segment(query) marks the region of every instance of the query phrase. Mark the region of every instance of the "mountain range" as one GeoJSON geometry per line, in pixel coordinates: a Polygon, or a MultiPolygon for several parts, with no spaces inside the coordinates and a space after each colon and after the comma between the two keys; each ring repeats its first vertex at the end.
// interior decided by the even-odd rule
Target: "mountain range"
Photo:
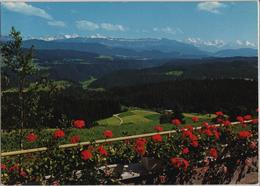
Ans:
{"type": "MultiPolygon", "coordinates": [[[[218,57],[229,57],[242,56],[246,57],[257,56],[257,49],[251,48],[239,48],[233,49],[231,48],[219,50],[215,52],[210,52],[205,50],[205,45],[204,47],[196,46],[190,43],[173,40],[164,38],[160,39],[149,38],[135,39],[116,38],[102,37],[79,37],[75,35],[74,37],[58,37],[36,39],[28,39],[23,42],[23,47],[28,48],[34,45],[36,49],[55,50],[53,49],[64,50],[71,50],[91,53],[116,57],[118,58],[137,59],[144,59],[142,60],[151,59],[190,58],[218,57]]],[[[8,39],[6,37],[2,37],[0,41],[4,42],[8,39]]]]}

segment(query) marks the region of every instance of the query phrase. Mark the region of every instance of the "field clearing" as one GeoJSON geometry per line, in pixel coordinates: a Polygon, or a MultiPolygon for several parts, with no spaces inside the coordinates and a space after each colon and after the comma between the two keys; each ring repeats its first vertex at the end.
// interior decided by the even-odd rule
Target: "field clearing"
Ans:
{"type": "Polygon", "coordinates": [[[157,119],[159,122],[159,118],[160,114],[156,112],[152,111],[142,110],[137,109],[135,110],[130,110],[113,116],[99,121],[97,122],[101,125],[108,126],[110,125],[115,126],[119,126],[120,124],[120,119],[118,118],[121,118],[123,122],[122,123],[121,125],[128,124],[143,124],[152,123],[156,121],[157,119]]]}
{"type": "MultiPolygon", "coordinates": [[[[160,123],[160,113],[152,111],[140,109],[133,109],[121,113],[115,114],[123,120],[123,124],[120,124],[120,119],[114,116],[104,119],[97,121],[99,125],[89,128],[80,129],[72,128],[65,130],[65,139],[60,140],[59,144],[63,144],[70,143],[71,136],[76,135],[80,135],[81,141],[90,141],[100,139],[104,139],[103,135],[103,131],[107,130],[111,130],[113,133],[113,137],[119,137],[124,136],[141,134],[155,132],[154,127],[160,123]]],[[[2,136],[1,141],[2,151],[6,151],[17,150],[19,146],[19,142],[18,131],[13,130],[9,132],[1,132],[2,136]],[[12,141],[12,143],[9,142],[12,141]]],[[[185,122],[185,123],[180,126],[191,125],[195,127],[200,125],[204,122],[209,122],[215,115],[211,114],[211,118],[209,115],[202,115],[194,113],[183,113],[185,122]],[[199,117],[199,122],[195,123],[190,119],[194,116],[199,117]]],[[[47,135],[50,140],[52,138],[52,134],[55,129],[49,128],[42,131],[35,131],[39,137],[39,141],[43,140],[47,135]]],[[[31,144],[25,142],[25,149],[38,147],[45,146],[44,142],[39,143],[31,144]]],[[[163,131],[172,130],[176,127],[169,123],[164,123],[160,125],[165,129],[163,131]]],[[[24,129],[25,135],[33,129],[24,129]]]]}
{"type": "Polygon", "coordinates": [[[211,119],[216,117],[216,115],[214,114],[206,114],[202,115],[204,114],[192,113],[183,113],[184,116],[189,118],[196,117],[200,118],[201,119],[209,119],[210,118],[211,119]]]}

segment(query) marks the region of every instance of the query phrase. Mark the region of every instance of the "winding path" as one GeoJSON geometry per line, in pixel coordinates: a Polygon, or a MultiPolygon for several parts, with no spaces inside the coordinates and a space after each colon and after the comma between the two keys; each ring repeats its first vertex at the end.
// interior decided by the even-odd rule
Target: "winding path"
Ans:
{"type": "Polygon", "coordinates": [[[123,120],[120,116],[119,118],[119,114],[114,114],[113,116],[120,120],[120,121],[119,125],[123,124],[123,120]]]}

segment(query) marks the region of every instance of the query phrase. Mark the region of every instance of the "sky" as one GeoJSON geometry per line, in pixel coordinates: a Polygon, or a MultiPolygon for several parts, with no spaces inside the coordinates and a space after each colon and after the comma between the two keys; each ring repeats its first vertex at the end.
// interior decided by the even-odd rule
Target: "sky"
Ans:
{"type": "Polygon", "coordinates": [[[66,35],[67,37],[90,36],[124,38],[166,38],[197,43],[202,42],[210,44],[218,44],[232,42],[249,46],[256,46],[258,41],[257,34],[257,1],[245,2],[218,2],[213,2],[116,2],[78,2],[70,3],[50,2],[41,3],[37,2],[31,3],[2,3],[1,8],[1,31],[2,35],[8,35],[11,26],[15,26],[17,30],[21,31],[24,37],[43,37],[59,35],[66,35]]]}

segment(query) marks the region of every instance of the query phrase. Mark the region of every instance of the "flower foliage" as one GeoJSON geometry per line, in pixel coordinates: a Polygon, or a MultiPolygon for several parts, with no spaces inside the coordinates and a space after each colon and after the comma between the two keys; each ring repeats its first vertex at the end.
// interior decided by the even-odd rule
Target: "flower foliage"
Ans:
{"type": "MultiPolygon", "coordinates": [[[[36,183],[48,185],[58,184],[119,184],[114,180],[119,180],[120,175],[109,172],[106,168],[101,170],[100,167],[106,167],[110,164],[127,163],[138,163],[142,158],[149,157],[159,161],[163,167],[158,173],[158,180],[162,183],[171,184],[181,184],[188,183],[192,184],[193,174],[198,167],[205,167],[203,183],[213,184],[218,183],[228,183],[228,175],[232,176],[231,172],[235,172],[236,168],[241,165],[248,166],[251,162],[250,158],[256,157],[258,150],[258,120],[252,116],[247,115],[235,118],[240,122],[235,126],[232,125],[228,117],[220,111],[216,113],[216,118],[221,119],[219,125],[217,126],[205,122],[200,124],[198,120],[192,120],[201,127],[197,130],[191,125],[179,125],[182,123],[177,119],[172,120],[176,133],[171,134],[164,136],[160,133],[145,138],[129,139],[112,143],[106,141],[102,144],[91,143],[83,146],[79,145],[73,148],[63,149],[56,148],[60,141],[57,139],[65,138],[65,133],[70,136],[69,141],[72,143],[80,143],[80,135],[70,135],[66,131],[59,129],[55,130],[50,138],[53,142],[48,151],[36,154],[27,154],[22,157],[25,163],[19,164],[16,158],[4,159],[1,164],[1,179],[3,183],[11,185],[36,183]],[[243,123],[246,127],[242,128],[243,123]]],[[[32,144],[39,141],[38,136],[32,132],[25,136],[26,141],[32,144]]],[[[75,128],[81,128],[85,126],[85,122],[81,120],[77,120],[73,122],[75,128]]],[[[110,130],[105,130],[102,135],[106,138],[112,138],[114,133],[110,130]]],[[[159,124],[153,127],[158,133],[164,130],[159,124]]],[[[153,172],[156,176],[157,173],[153,172]]]]}

